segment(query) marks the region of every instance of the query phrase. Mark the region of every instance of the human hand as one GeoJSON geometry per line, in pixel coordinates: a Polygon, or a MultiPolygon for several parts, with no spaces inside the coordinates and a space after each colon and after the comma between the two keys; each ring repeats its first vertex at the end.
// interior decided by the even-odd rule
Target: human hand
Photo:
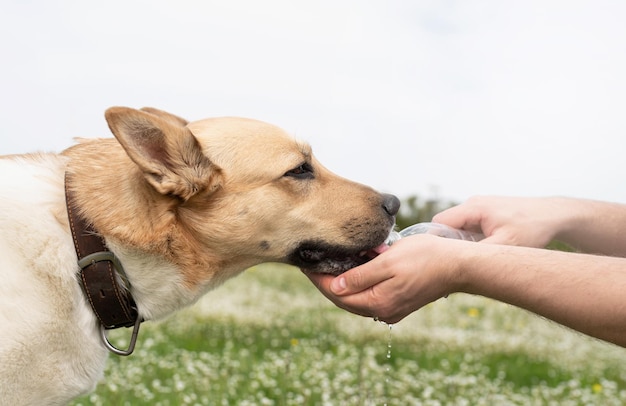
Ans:
{"type": "Polygon", "coordinates": [[[563,212],[567,210],[562,198],[540,198],[477,196],[469,199],[464,203],[446,210],[434,216],[433,222],[441,223],[456,228],[479,232],[483,233],[487,237],[482,241],[488,243],[534,247],[544,247],[552,241],[560,230],[559,220],[563,212]]]}
{"type": "Polygon", "coordinates": [[[336,277],[332,275],[305,273],[323,294],[339,307],[359,315],[376,318],[387,323],[396,323],[411,313],[425,305],[456,290],[458,267],[451,254],[458,251],[463,246],[477,243],[445,239],[429,235],[415,235],[397,241],[389,249],[367,263],[352,269],[336,277]],[[459,247],[452,247],[455,243],[459,247]]]}

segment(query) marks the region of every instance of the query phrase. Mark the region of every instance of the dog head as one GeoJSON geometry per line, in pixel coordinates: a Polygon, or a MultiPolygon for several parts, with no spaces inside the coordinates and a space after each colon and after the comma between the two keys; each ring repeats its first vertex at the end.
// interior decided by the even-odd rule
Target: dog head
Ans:
{"type": "Polygon", "coordinates": [[[178,244],[178,251],[192,250],[185,256],[210,259],[224,269],[243,269],[262,262],[282,262],[295,265],[308,271],[338,274],[369,260],[391,231],[400,203],[395,196],[379,193],[368,187],[342,178],[332,173],[316,160],[309,145],[296,140],[277,127],[255,120],[239,118],[213,118],[189,123],[180,118],[155,109],[138,110],[116,107],[108,110],[106,116],[110,128],[128,155],[140,169],[146,184],[164,204],[185,244],[178,244]]]}

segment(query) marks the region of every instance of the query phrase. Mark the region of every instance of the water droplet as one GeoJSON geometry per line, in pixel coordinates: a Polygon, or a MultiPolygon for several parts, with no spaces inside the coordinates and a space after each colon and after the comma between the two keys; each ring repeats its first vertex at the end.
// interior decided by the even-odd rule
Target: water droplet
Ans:
{"type": "MultiPolygon", "coordinates": [[[[376,321],[388,327],[387,346],[386,358],[387,360],[385,367],[384,376],[385,387],[384,392],[384,396],[388,398],[388,386],[390,381],[391,367],[390,361],[392,354],[392,332],[393,324],[389,324],[375,318],[375,322],[376,321]]],[[[383,404],[383,406],[387,406],[386,400],[383,404]]]]}

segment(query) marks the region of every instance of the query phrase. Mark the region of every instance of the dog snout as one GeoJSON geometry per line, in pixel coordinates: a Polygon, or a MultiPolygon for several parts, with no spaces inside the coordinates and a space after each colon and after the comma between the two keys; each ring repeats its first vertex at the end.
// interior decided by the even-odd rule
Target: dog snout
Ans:
{"type": "Polygon", "coordinates": [[[382,206],[386,213],[391,216],[395,216],[398,212],[401,204],[400,200],[394,195],[390,194],[383,194],[382,197],[383,197],[382,206]]]}

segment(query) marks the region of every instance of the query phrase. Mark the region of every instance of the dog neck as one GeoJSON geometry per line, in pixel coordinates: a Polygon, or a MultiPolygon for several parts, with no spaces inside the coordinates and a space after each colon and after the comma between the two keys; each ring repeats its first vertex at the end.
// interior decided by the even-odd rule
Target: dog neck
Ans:
{"type": "Polygon", "coordinates": [[[75,197],[77,211],[102,236],[108,249],[116,255],[124,266],[140,316],[146,319],[160,318],[193,303],[206,292],[255,263],[238,263],[226,264],[220,261],[197,240],[188,225],[183,224],[178,213],[181,202],[174,197],[160,195],[145,182],[141,173],[115,140],[87,140],[65,151],[64,155],[70,158],[67,171],[72,180],[70,187],[75,197]]]}
{"type": "Polygon", "coordinates": [[[80,269],[80,281],[82,289],[96,316],[104,328],[111,329],[122,327],[129,327],[135,325],[139,318],[134,300],[130,291],[130,286],[128,282],[122,287],[118,282],[120,276],[126,279],[123,268],[117,259],[106,247],[103,240],[91,226],[78,215],[71,190],[68,186],[71,181],[66,174],[65,185],[65,191],[67,210],[70,228],[74,243],[80,269]]]}

